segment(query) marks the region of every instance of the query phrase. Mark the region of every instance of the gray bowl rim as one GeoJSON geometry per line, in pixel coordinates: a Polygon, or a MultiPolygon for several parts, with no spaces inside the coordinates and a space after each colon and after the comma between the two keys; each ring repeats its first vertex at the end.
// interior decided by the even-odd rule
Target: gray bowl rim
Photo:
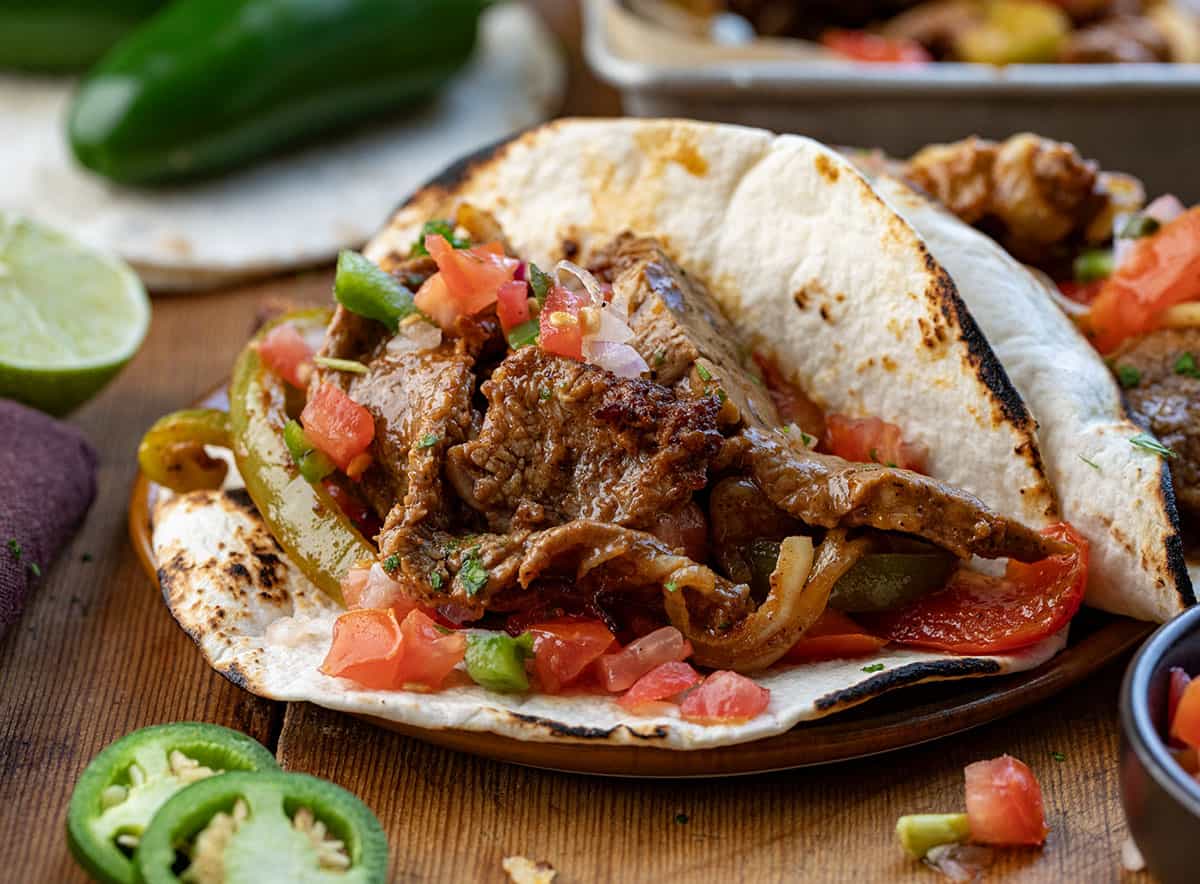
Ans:
{"type": "Polygon", "coordinates": [[[1120,721],[1128,743],[1149,775],[1163,789],[1194,816],[1200,817],[1200,784],[1188,776],[1169,753],[1166,741],[1154,725],[1149,704],[1150,684],[1156,670],[1169,650],[1191,635],[1200,643],[1200,604],[1189,609],[1157,629],[1143,645],[1127,669],[1120,693],[1120,721]]]}

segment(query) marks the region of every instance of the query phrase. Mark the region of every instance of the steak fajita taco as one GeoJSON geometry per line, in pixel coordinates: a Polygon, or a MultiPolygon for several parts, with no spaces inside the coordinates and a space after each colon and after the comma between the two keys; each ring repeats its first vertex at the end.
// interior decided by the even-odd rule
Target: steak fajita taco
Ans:
{"type": "Polygon", "coordinates": [[[1068,145],[1024,133],[999,144],[976,139],[930,147],[874,179],[874,187],[921,235],[929,249],[953,276],[964,299],[1020,393],[1039,419],[1041,451],[1066,517],[1091,543],[1089,604],[1144,619],[1164,620],[1195,601],[1186,558],[1194,558],[1200,511],[1200,439],[1193,416],[1200,405],[1200,312],[1200,210],[1186,211],[1174,197],[1161,197],[1146,206],[1141,183],[1127,175],[1100,171],[1068,145]],[[1114,591],[1120,584],[1144,587],[1138,594],[1114,591]]]}
{"type": "MultiPolygon", "coordinates": [[[[1022,671],[1059,651],[1088,584],[1088,539],[1063,518],[1054,472],[1047,474],[1035,420],[963,301],[953,276],[913,229],[843,157],[806,138],[683,121],[555,122],[451,169],[405,204],[365,251],[340,257],[332,310],[283,315],[257,334],[234,366],[228,414],[198,410],[167,416],[148,433],[139,456],[147,476],[173,489],[155,504],[153,541],[165,600],[215,668],[254,692],[426,727],[483,730],[529,739],[637,742],[686,749],[757,739],[911,683],[1022,671]],[[230,448],[237,471],[206,453],[205,444],[230,448]]],[[[1161,613],[1151,586],[1127,580],[1096,597],[1146,617],[1161,613]]]]}

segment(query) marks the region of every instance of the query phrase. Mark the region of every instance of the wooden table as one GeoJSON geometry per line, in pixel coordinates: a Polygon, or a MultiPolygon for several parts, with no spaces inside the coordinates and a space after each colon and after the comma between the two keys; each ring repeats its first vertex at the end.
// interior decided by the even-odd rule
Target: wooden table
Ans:
{"type": "MultiPolygon", "coordinates": [[[[212,672],[169,614],[126,539],[126,499],[135,471],[134,452],[142,431],[159,415],[190,402],[224,378],[264,299],[279,297],[322,303],[329,297],[330,275],[324,270],[224,292],[156,300],[152,330],[142,351],[111,388],[72,418],[101,452],[100,495],[84,527],[47,575],[21,620],[0,644],[0,882],[67,882],[84,880],[67,852],[62,823],[67,799],[82,768],[106,743],[142,725],[192,718],[242,729],[277,751],[282,766],[334,780],[357,793],[376,811],[388,831],[395,881],[503,881],[500,860],[511,853],[547,860],[560,870],[559,882],[654,881],[936,881],[932,873],[902,857],[891,831],[901,813],[960,809],[963,765],[1008,751],[1032,765],[1044,785],[1052,834],[1044,852],[1005,852],[988,877],[1022,881],[1098,882],[1147,879],[1121,873],[1118,854],[1127,830],[1117,797],[1117,690],[1124,663],[1105,669],[1064,696],[959,738],[835,767],[717,781],[618,781],[543,772],[495,763],[426,745],[311,706],[275,704],[246,694],[212,672]]],[[[610,112],[612,96],[581,77],[576,63],[570,109],[610,112]]],[[[569,31],[573,15],[547,0],[556,27],[569,31]]]]}

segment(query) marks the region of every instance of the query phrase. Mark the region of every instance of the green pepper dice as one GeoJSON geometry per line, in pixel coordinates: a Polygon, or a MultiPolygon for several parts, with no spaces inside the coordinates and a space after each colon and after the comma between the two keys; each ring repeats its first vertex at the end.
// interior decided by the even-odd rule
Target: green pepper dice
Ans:
{"type": "Polygon", "coordinates": [[[397,331],[400,321],[419,312],[413,304],[413,293],[392,276],[358,253],[347,249],[339,253],[334,288],[335,299],[351,312],[383,323],[393,333],[397,331]]]}
{"type": "Polygon", "coordinates": [[[265,368],[254,345],[277,324],[289,321],[301,332],[323,328],[330,318],[327,310],[312,310],[289,314],[264,328],[242,352],[235,365],[231,386],[229,417],[234,455],[247,491],[271,533],[306,577],[333,598],[341,602],[340,579],[356,562],[375,559],[376,552],[320,483],[309,482],[294,460],[284,435],[290,418],[287,409],[289,394],[286,382],[265,368]]]}
{"type": "Polygon", "coordinates": [[[27,0],[3,0],[0,4],[0,67],[45,72],[68,72],[86,69],[128,32],[163,5],[165,0],[27,0]]]}
{"type": "Polygon", "coordinates": [[[206,779],[177,793],[161,807],[143,836],[135,857],[138,874],[145,884],[177,884],[180,880],[197,881],[219,880],[231,884],[321,884],[382,884],[387,878],[388,852],[386,837],[376,816],[356,797],[338,786],[303,774],[274,772],[253,774],[230,773],[206,779]],[[190,863],[181,876],[175,873],[181,851],[190,863]]]}
{"type": "Polygon", "coordinates": [[[529,632],[515,638],[502,633],[486,634],[471,633],[468,640],[465,662],[468,673],[475,682],[490,690],[510,693],[528,690],[529,683],[524,664],[525,660],[533,654],[533,636],[529,632]]]}
{"type": "Polygon", "coordinates": [[[68,842],[73,855],[88,873],[105,884],[131,884],[137,879],[130,857],[158,809],[173,795],[190,784],[226,771],[260,771],[277,769],[274,757],[265,747],[242,733],[206,723],[186,722],[143,728],[116,741],[99,753],[83,772],[71,797],[67,813],[68,842]]]}
{"type": "Polygon", "coordinates": [[[482,0],[177,0],[107,53],[83,83],[68,113],[68,134],[75,156],[87,168],[121,183],[151,185],[217,173],[295,145],[306,138],[407,107],[434,94],[467,60],[474,46],[482,0]]]}
{"type": "Polygon", "coordinates": [[[335,471],[336,465],[322,452],[315,448],[300,424],[294,420],[289,420],[284,429],[284,442],[304,479],[311,484],[319,482],[335,471]]]}

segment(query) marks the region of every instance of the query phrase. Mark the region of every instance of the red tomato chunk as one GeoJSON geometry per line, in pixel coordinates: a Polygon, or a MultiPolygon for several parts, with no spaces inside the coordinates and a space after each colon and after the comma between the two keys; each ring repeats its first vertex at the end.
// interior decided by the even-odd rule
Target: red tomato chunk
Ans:
{"type": "Polygon", "coordinates": [[[290,323],[283,323],[271,329],[256,346],[260,357],[268,369],[294,387],[301,388],[306,386],[311,370],[313,353],[295,326],[290,323]]]}
{"type": "Polygon", "coordinates": [[[713,673],[698,687],[687,694],[681,705],[680,711],[683,718],[700,723],[723,724],[746,722],[762,713],[769,705],[770,691],[746,677],[732,671],[722,670],[713,673]]]}
{"type": "Polygon", "coordinates": [[[444,630],[421,610],[411,610],[400,624],[394,609],[354,609],[342,615],[335,621],[332,645],[320,669],[324,674],[351,679],[366,688],[384,690],[403,689],[438,690],[446,678],[465,655],[467,639],[463,634],[444,630]]]}
{"type": "Polygon", "coordinates": [[[659,665],[639,679],[617,702],[627,709],[636,710],[647,704],[672,698],[701,682],[703,678],[689,664],[679,661],[669,661],[659,665]]]}
{"type": "Polygon", "coordinates": [[[532,625],[528,628],[535,638],[534,671],[542,690],[548,693],[557,693],[577,680],[591,664],[615,644],[615,636],[601,621],[581,619],[562,618],[532,625]]]}
{"type": "Polygon", "coordinates": [[[1192,748],[1200,748],[1200,679],[1194,679],[1187,684],[1179,699],[1170,723],[1170,736],[1192,748]]]}
{"type": "Polygon", "coordinates": [[[685,660],[692,652],[690,644],[675,627],[665,626],[637,639],[616,653],[603,655],[595,663],[600,682],[607,691],[616,692],[627,690],[639,679],[662,663],[685,660]]]}
{"type": "Polygon", "coordinates": [[[1008,755],[971,764],[964,769],[965,779],[966,806],[972,842],[1002,846],[1040,845],[1044,843],[1047,833],[1041,789],[1032,771],[1022,762],[1008,755]]]}
{"type": "Polygon", "coordinates": [[[301,414],[301,422],[311,442],[333,460],[338,467],[345,470],[355,458],[366,450],[373,440],[375,431],[374,420],[366,409],[354,401],[338,387],[326,382],[321,385],[305,406],[301,414]]]}

